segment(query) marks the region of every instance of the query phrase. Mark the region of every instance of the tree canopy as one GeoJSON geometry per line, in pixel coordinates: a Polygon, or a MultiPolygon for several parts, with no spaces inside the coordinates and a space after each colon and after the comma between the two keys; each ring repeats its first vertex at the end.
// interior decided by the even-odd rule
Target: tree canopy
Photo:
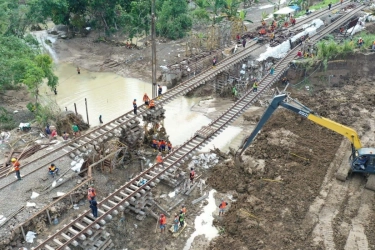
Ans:
{"type": "Polygon", "coordinates": [[[0,52],[2,55],[0,58],[0,86],[13,85],[23,83],[29,88],[32,93],[37,94],[37,89],[45,78],[47,81],[47,85],[52,89],[56,87],[58,83],[58,79],[54,74],[52,68],[53,61],[49,55],[41,54],[37,46],[35,46],[36,42],[30,35],[22,39],[12,35],[7,36],[3,34],[0,37],[0,52]]]}
{"type": "Polygon", "coordinates": [[[175,39],[181,38],[185,36],[186,32],[190,30],[192,26],[192,21],[191,17],[187,13],[188,9],[187,4],[185,0],[164,0],[161,6],[161,8],[158,14],[158,19],[156,27],[157,29],[157,34],[168,38],[175,39]]]}
{"type": "Polygon", "coordinates": [[[53,62],[49,55],[42,53],[36,40],[30,35],[25,35],[26,30],[32,23],[37,22],[37,18],[31,15],[30,6],[24,5],[14,1],[6,0],[0,0],[0,51],[1,55],[0,60],[0,89],[5,86],[21,84],[25,84],[32,93],[37,94],[38,87],[45,79],[49,87],[52,89],[56,87],[58,83],[58,79],[54,74],[52,68],[53,62]]]}

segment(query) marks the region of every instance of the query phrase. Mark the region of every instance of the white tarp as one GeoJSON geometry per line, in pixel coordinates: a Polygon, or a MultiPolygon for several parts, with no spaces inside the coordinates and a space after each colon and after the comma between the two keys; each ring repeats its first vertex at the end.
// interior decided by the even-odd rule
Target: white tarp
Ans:
{"type": "Polygon", "coordinates": [[[285,7],[273,13],[274,14],[280,15],[287,14],[295,12],[295,9],[289,7],[285,7]]]}
{"type": "Polygon", "coordinates": [[[36,238],[36,233],[31,231],[28,231],[26,235],[26,241],[30,243],[33,243],[34,238],[36,238]]]}

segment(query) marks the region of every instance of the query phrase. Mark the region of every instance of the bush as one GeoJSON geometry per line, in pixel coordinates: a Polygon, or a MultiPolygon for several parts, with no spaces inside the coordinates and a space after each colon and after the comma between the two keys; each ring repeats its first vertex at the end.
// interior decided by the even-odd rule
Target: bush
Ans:
{"type": "Polygon", "coordinates": [[[158,19],[156,26],[156,30],[158,35],[171,39],[178,39],[184,37],[189,30],[190,32],[192,25],[192,20],[188,13],[188,6],[185,0],[164,0],[161,10],[158,14],[158,19]]]}
{"type": "Polygon", "coordinates": [[[13,119],[12,114],[8,112],[5,108],[1,107],[0,108],[0,129],[9,130],[10,130],[16,127],[16,125],[13,119]]]}

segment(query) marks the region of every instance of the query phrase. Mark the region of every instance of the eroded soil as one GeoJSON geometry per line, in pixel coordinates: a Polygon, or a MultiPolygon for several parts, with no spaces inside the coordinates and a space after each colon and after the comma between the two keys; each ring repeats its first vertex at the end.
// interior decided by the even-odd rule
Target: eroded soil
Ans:
{"type": "MultiPolygon", "coordinates": [[[[347,157],[350,150],[349,143],[340,135],[286,110],[280,108],[267,123],[252,145],[245,153],[244,162],[238,165],[233,161],[228,161],[214,168],[207,182],[220,192],[236,190],[238,197],[222,221],[216,221],[217,225],[225,229],[225,233],[211,242],[209,249],[374,249],[374,242],[371,238],[374,231],[374,207],[372,203],[374,196],[373,191],[364,189],[366,179],[362,176],[354,175],[346,182],[341,182],[335,179],[334,174],[340,165],[347,164],[347,157]]],[[[374,91],[370,82],[363,83],[359,86],[345,85],[339,88],[330,88],[312,93],[301,90],[292,90],[292,96],[324,117],[355,128],[359,133],[365,147],[374,146],[372,120],[374,91]],[[359,91],[365,95],[355,94],[359,91]]]]}

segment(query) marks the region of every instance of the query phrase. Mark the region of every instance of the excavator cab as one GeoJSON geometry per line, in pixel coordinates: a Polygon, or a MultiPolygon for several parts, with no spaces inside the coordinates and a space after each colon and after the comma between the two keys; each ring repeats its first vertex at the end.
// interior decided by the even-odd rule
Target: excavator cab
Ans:
{"type": "Polygon", "coordinates": [[[359,172],[357,173],[371,174],[375,174],[375,148],[361,148],[356,151],[356,156],[351,161],[351,171],[352,173],[359,172]]]}

